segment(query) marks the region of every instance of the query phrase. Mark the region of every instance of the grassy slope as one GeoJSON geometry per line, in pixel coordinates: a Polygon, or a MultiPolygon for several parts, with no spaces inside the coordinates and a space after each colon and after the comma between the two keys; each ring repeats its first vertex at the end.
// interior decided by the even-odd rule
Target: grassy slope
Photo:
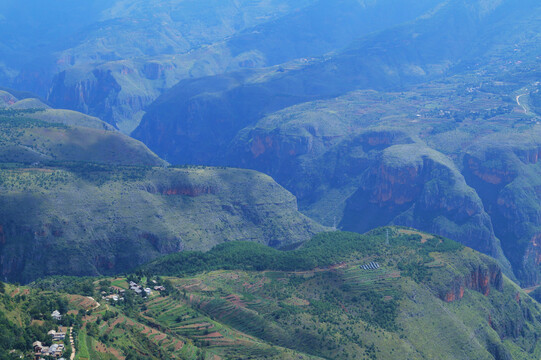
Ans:
{"type": "Polygon", "coordinates": [[[115,131],[94,128],[98,121],[76,113],[63,113],[56,123],[57,110],[8,110],[0,110],[0,184],[2,191],[0,198],[2,252],[9,255],[1,264],[2,274],[12,280],[25,282],[44,275],[61,274],[93,275],[127,270],[163,254],[184,250],[207,250],[223,241],[241,240],[258,242],[277,247],[302,242],[323,228],[297,212],[296,199],[267,176],[252,171],[220,168],[162,168],[165,163],[139,142],[115,131]],[[44,248],[63,256],[42,257],[44,248]]]}
{"type": "MultiPolygon", "coordinates": [[[[376,237],[357,236],[358,242],[368,242],[368,246],[359,244],[356,252],[347,247],[351,240],[350,236],[329,238],[335,247],[346,246],[344,261],[337,267],[300,271],[215,271],[191,277],[171,280],[185,292],[185,301],[215,319],[267,341],[328,358],[375,359],[507,359],[515,358],[536,359],[541,353],[541,345],[534,338],[541,325],[538,320],[541,307],[507,278],[487,291],[471,289],[463,285],[487,269],[497,267],[492,260],[467,248],[451,247],[447,250],[432,251],[422,246],[437,246],[438,239],[427,236],[428,242],[421,245],[422,233],[408,231],[408,235],[399,236],[400,230],[390,229],[390,247],[385,247],[385,231],[379,231],[376,237]],[[358,266],[370,261],[378,261],[383,267],[373,271],[360,270],[358,266]],[[454,286],[463,286],[463,298],[449,298],[454,286]]],[[[300,269],[306,256],[319,257],[317,251],[307,256],[310,241],[304,250],[295,251],[300,269]]],[[[165,270],[164,263],[157,262],[148,270],[159,272],[165,270]]],[[[178,266],[177,259],[170,258],[173,266],[178,266]]],[[[240,260],[238,266],[244,266],[246,261],[240,260]]]]}
{"type": "Polygon", "coordinates": [[[17,163],[79,161],[105,163],[123,165],[138,165],[157,166],[165,164],[143,144],[117,132],[97,119],[89,117],[79,113],[60,110],[51,110],[25,109],[21,110],[5,109],[0,109],[0,126],[2,130],[0,137],[0,162],[17,163]]]}
{"type": "Polygon", "coordinates": [[[275,246],[283,246],[304,241],[312,234],[323,229],[297,212],[295,198],[273,182],[269,177],[250,171],[227,169],[183,169],[139,168],[115,169],[105,168],[88,172],[74,167],[66,169],[49,169],[45,171],[33,169],[2,170],[0,174],[5,192],[0,199],[5,238],[3,249],[12,256],[28,259],[39,254],[41,246],[49,246],[68,257],[54,258],[42,263],[23,260],[12,269],[4,267],[4,274],[11,276],[22,270],[23,281],[44,274],[96,274],[100,272],[122,271],[162,254],[182,250],[206,250],[224,241],[241,240],[258,242],[275,246]]]}
{"type": "MultiPolygon", "coordinates": [[[[213,359],[291,359],[300,357],[314,359],[537,359],[541,354],[541,346],[536,335],[541,329],[541,306],[513,283],[501,275],[498,265],[489,258],[454,242],[406,228],[386,228],[363,235],[347,233],[330,233],[319,235],[300,249],[285,253],[251,244],[234,243],[224,245],[206,254],[194,253],[190,257],[206,264],[207,271],[201,272],[191,264],[185,272],[177,254],[157,261],[137,271],[146,275],[139,283],[156,279],[168,288],[168,294],[155,293],[146,300],[128,296],[129,300],[113,306],[104,301],[99,309],[85,319],[85,343],[89,352],[107,349],[109,354],[126,355],[131,349],[148,358],[213,359]],[[362,270],[359,266],[375,260],[382,266],[376,270],[362,270]],[[291,271],[292,261],[280,262],[284,255],[296,260],[298,268],[291,271]],[[254,270],[254,265],[267,262],[268,270],[254,270]],[[185,274],[185,276],[156,278],[156,274],[185,274]],[[247,261],[245,255],[253,258],[253,263],[247,261]]],[[[126,286],[125,277],[107,279],[115,286],[126,286]]],[[[37,285],[47,287],[64,280],[52,279],[37,285]]],[[[95,281],[96,291],[103,287],[95,281]]]]}

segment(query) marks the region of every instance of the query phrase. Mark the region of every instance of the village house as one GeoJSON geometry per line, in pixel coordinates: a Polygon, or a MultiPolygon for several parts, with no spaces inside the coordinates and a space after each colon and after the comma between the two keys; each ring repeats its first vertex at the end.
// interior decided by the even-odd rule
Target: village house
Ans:
{"type": "Polygon", "coordinates": [[[163,286],[156,286],[155,285],[154,290],[159,291],[165,291],[165,287],[163,286]]]}
{"type": "Polygon", "coordinates": [[[33,349],[35,353],[41,353],[41,351],[43,347],[42,343],[39,341],[37,341],[33,343],[33,349]]]}
{"type": "Polygon", "coordinates": [[[143,295],[150,296],[152,292],[153,291],[149,288],[144,288],[141,286],[137,284],[132,281],[129,282],[130,288],[130,289],[139,295],[143,295]]]}
{"type": "Polygon", "coordinates": [[[45,346],[43,346],[41,342],[37,341],[33,343],[34,355],[36,360],[38,360],[43,356],[50,356],[59,358],[61,357],[63,353],[65,348],[64,344],[54,344],[49,347],[45,346]]]}
{"type": "Polygon", "coordinates": [[[54,320],[59,321],[63,318],[62,317],[59,311],[58,310],[54,310],[51,315],[51,316],[54,320]]]}
{"type": "Polygon", "coordinates": [[[119,301],[123,301],[125,299],[122,297],[118,297],[120,296],[116,294],[112,294],[107,296],[101,297],[107,301],[112,300],[115,302],[119,301]]]}
{"type": "Polygon", "coordinates": [[[53,341],[62,341],[65,339],[66,335],[66,333],[64,332],[56,332],[55,330],[51,330],[48,332],[48,336],[49,335],[52,337],[53,341]]]}

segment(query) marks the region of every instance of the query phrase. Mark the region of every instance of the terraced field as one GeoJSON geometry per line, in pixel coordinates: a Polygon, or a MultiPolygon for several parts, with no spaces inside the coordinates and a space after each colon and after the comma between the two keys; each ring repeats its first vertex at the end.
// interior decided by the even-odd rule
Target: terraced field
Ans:
{"type": "MultiPolygon", "coordinates": [[[[242,354],[251,354],[256,357],[277,354],[268,345],[257,340],[253,337],[245,334],[238,330],[243,330],[241,326],[236,327],[237,331],[223,325],[219,322],[227,323],[225,319],[234,319],[238,309],[226,300],[220,299],[204,300],[200,297],[193,297],[185,303],[173,300],[172,298],[160,298],[150,301],[145,316],[150,317],[166,329],[166,331],[180,337],[189,339],[196,344],[204,345],[207,350],[226,357],[238,356],[242,354]],[[215,321],[199,312],[193,308],[199,308],[208,314],[220,313],[214,318],[221,322],[215,321]]],[[[253,319],[248,318],[242,323],[248,323],[253,319]]],[[[160,336],[153,336],[156,341],[160,336]]],[[[246,330],[253,330],[252,328],[246,330]]]]}
{"type": "Polygon", "coordinates": [[[119,313],[114,317],[106,321],[100,321],[106,313],[102,312],[90,317],[86,317],[86,327],[93,323],[101,323],[97,328],[97,333],[92,337],[86,336],[85,332],[79,333],[79,339],[80,343],[84,343],[87,350],[80,353],[82,358],[88,351],[92,359],[120,359],[125,358],[120,354],[127,352],[122,350],[134,348],[137,353],[150,355],[159,350],[159,352],[171,359],[190,359],[195,351],[193,345],[187,345],[184,340],[177,337],[173,334],[166,333],[149,326],[142,322],[128,317],[119,313]],[[107,344],[95,339],[106,340],[107,344]]]}
{"type": "MultiPolygon", "coordinates": [[[[426,359],[443,346],[450,352],[462,341],[462,348],[472,345],[471,334],[476,334],[478,343],[486,336],[498,335],[498,323],[512,324],[516,318],[535,327],[539,313],[532,300],[504,278],[498,265],[492,260],[449,240],[413,231],[384,230],[377,239],[364,238],[354,234],[347,234],[325,237],[318,246],[325,247],[325,251],[315,251],[307,245],[304,251],[311,251],[313,257],[326,256],[339,242],[353,249],[333,263],[325,263],[296,270],[226,270],[202,271],[196,274],[177,277],[140,272],[135,281],[145,287],[157,284],[165,286],[161,292],[155,291],[147,299],[127,290],[124,301],[97,305],[90,297],[69,295],[71,309],[87,309],[79,335],[78,359],[129,359],[137,356],[152,360],[162,359],[203,360],[235,359],[310,360],[323,359],[426,359]],[[481,318],[488,312],[493,325],[482,319],[471,325],[472,308],[479,308],[481,318]],[[513,319],[498,318],[502,307],[514,309],[513,319]],[[379,268],[367,270],[361,267],[368,263],[377,263],[379,268]],[[460,335],[450,342],[445,335],[450,331],[460,335]],[[436,345],[431,338],[433,334],[440,334],[436,345]],[[530,311],[533,320],[525,318],[530,311]],[[392,236],[386,243],[387,233],[392,236]]],[[[108,292],[115,292],[127,284],[126,279],[119,277],[94,282],[97,292],[110,283],[108,292]]],[[[480,356],[487,352],[482,346],[472,350],[476,358],[491,358],[480,356]]],[[[251,256],[264,259],[268,250],[259,252],[251,248],[251,256]]],[[[528,341],[535,338],[518,335],[515,341],[528,341]]],[[[238,257],[240,252],[231,252],[231,257],[238,257]]],[[[456,357],[463,360],[470,357],[456,357]]]]}
{"type": "Polygon", "coordinates": [[[352,266],[342,271],[345,284],[347,284],[351,290],[357,292],[368,291],[368,290],[386,293],[393,290],[396,285],[397,287],[397,281],[400,277],[400,273],[396,269],[381,267],[374,270],[364,270],[357,266],[352,266]]]}

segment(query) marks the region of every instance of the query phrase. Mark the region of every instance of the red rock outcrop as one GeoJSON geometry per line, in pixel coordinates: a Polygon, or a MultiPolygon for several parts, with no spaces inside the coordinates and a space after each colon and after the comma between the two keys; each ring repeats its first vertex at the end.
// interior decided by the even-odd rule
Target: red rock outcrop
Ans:
{"type": "Polygon", "coordinates": [[[316,140],[310,137],[298,136],[300,137],[286,137],[274,134],[259,134],[255,130],[251,137],[250,154],[251,152],[252,160],[257,159],[265,154],[277,159],[292,158],[301,155],[309,153],[313,150],[313,145],[314,141],[322,141],[323,143],[330,140],[322,136],[320,139],[316,140]]]}
{"type": "Polygon", "coordinates": [[[478,178],[487,183],[494,185],[506,184],[511,182],[517,175],[517,174],[510,170],[506,169],[498,169],[494,167],[490,167],[484,166],[480,160],[476,158],[469,156],[465,163],[468,168],[470,172],[478,178]]]}
{"type": "Polygon", "coordinates": [[[541,157],[541,147],[539,146],[533,146],[532,148],[526,149],[515,150],[514,152],[523,163],[528,164],[536,164],[539,160],[541,157]]]}
{"type": "Polygon", "coordinates": [[[389,168],[382,164],[380,166],[371,170],[372,174],[378,179],[377,184],[373,189],[369,201],[384,206],[389,202],[400,205],[413,201],[419,194],[422,188],[420,179],[419,178],[421,170],[419,167],[389,168]]]}
{"type": "Polygon", "coordinates": [[[491,265],[486,268],[479,266],[473,269],[468,276],[457,278],[454,280],[449,289],[440,295],[441,299],[447,302],[451,302],[462,299],[464,295],[465,289],[475,290],[488,297],[492,288],[502,291],[503,287],[503,278],[501,270],[497,265],[491,265]]]}

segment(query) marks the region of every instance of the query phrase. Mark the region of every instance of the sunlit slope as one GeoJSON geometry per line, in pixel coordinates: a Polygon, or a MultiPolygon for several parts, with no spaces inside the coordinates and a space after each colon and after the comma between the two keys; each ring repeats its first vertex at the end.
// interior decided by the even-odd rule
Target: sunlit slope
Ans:
{"type": "Polygon", "coordinates": [[[13,281],[26,282],[45,275],[92,275],[125,271],[163,254],[191,249],[206,250],[221,242],[236,240],[252,241],[276,247],[287,246],[305,241],[324,228],[297,212],[296,198],[266,175],[249,170],[197,167],[171,168],[141,143],[111,129],[99,120],[80,114],[58,110],[21,110],[3,109],[0,115],[0,219],[1,272],[3,277],[13,281]]]}
{"type": "MultiPolygon", "coordinates": [[[[216,321],[272,343],[326,358],[378,359],[537,359],[541,349],[535,335],[541,326],[539,322],[540,305],[505,277],[496,262],[488,257],[451,241],[406,228],[386,228],[363,235],[347,233],[331,233],[318,235],[303,247],[290,253],[284,253],[252,244],[225,244],[206,254],[179,254],[160,259],[142,268],[148,274],[183,275],[180,279],[171,278],[183,295],[178,309],[171,308],[166,315],[160,313],[159,303],[149,305],[147,313],[158,323],[180,332],[186,331],[177,314],[181,314],[191,307],[216,321]],[[198,274],[202,269],[215,271],[198,274]],[[240,269],[223,271],[217,269],[240,269]]],[[[220,350],[211,340],[211,349],[220,350]]]]}

